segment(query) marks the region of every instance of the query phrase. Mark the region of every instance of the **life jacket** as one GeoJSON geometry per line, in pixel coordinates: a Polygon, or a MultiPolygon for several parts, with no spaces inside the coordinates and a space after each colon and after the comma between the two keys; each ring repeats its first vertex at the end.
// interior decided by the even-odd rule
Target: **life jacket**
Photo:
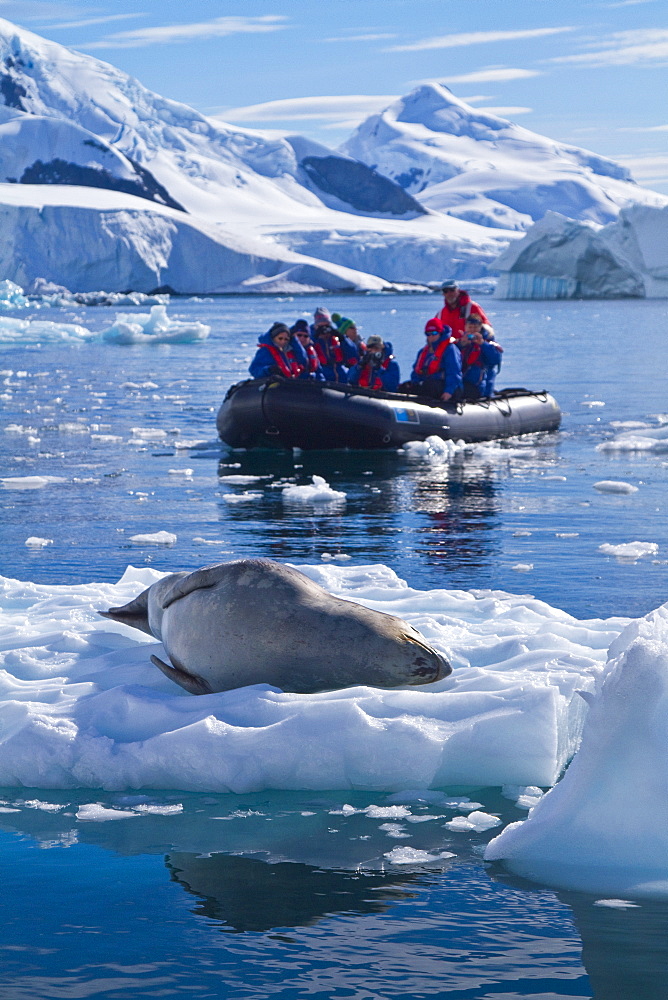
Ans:
{"type": "Polygon", "coordinates": [[[289,378],[296,378],[304,370],[302,365],[299,364],[290,352],[286,353],[282,352],[272,343],[266,343],[264,344],[259,344],[258,347],[265,347],[271,354],[282,375],[289,378]]]}
{"type": "Polygon", "coordinates": [[[481,345],[473,343],[462,350],[462,362],[464,371],[473,366],[481,364],[481,345]]]}
{"type": "Polygon", "coordinates": [[[456,343],[456,338],[452,337],[448,337],[439,342],[433,350],[426,344],[418,356],[415,366],[415,374],[425,377],[432,377],[439,374],[441,370],[442,359],[446,350],[451,344],[456,343]]]}
{"type": "Polygon", "coordinates": [[[452,308],[445,303],[438,316],[438,317],[444,325],[448,325],[452,328],[453,334],[456,338],[460,338],[463,334],[466,320],[472,313],[479,316],[484,323],[488,322],[487,318],[480,306],[472,301],[468,292],[461,290],[456,303],[452,308]]]}
{"type": "Polygon", "coordinates": [[[376,390],[383,388],[383,383],[381,377],[377,374],[379,370],[387,371],[393,356],[387,355],[377,366],[367,365],[361,365],[358,383],[359,386],[376,390]]]}
{"type": "Polygon", "coordinates": [[[324,366],[330,366],[333,364],[344,364],[343,354],[339,339],[335,336],[330,336],[327,342],[323,342],[323,338],[317,337],[314,341],[314,347],[320,364],[324,366]]]}
{"type": "Polygon", "coordinates": [[[310,343],[306,345],[302,345],[306,353],[308,360],[310,373],[314,373],[318,370],[320,363],[314,345],[310,343]]]}

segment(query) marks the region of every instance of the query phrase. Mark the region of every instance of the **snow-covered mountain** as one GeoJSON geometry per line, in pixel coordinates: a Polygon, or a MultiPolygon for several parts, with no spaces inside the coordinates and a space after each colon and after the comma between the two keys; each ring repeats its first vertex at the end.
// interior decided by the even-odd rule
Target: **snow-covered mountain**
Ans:
{"type": "Polygon", "coordinates": [[[361,127],[343,151],[336,152],[299,136],[280,137],[227,125],[152,92],[113,66],[73,51],[0,19],[0,206],[6,245],[0,256],[0,277],[30,285],[39,276],[77,290],[149,290],[166,285],[179,292],[335,288],[381,289],[390,283],[438,281],[447,275],[468,279],[487,275],[490,264],[541,210],[553,209],[604,222],[631,200],[664,205],[668,200],[636,187],[614,163],[548,141],[491,116],[481,116],[440,88],[422,88],[361,127]],[[443,107],[461,109],[449,134],[443,107]],[[498,187],[512,192],[504,202],[498,187]],[[482,177],[494,174],[496,188],[482,177]]]}
{"type": "Polygon", "coordinates": [[[611,160],[579,148],[552,141],[504,119],[477,110],[455,97],[446,87],[434,84],[421,86],[380,113],[372,115],[361,124],[340,150],[393,179],[428,208],[489,227],[524,230],[551,210],[573,218],[604,224],[615,219],[621,208],[636,203],[657,206],[668,204],[668,198],[636,186],[628,170],[611,160]]]}

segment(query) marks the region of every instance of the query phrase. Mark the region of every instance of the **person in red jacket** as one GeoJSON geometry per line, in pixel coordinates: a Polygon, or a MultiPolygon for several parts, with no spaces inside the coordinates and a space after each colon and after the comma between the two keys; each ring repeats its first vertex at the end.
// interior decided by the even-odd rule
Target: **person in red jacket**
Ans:
{"type": "Polygon", "coordinates": [[[453,336],[457,339],[463,337],[466,320],[472,314],[479,316],[482,323],[491,325],[483,309],[473,301],[465,290],[460,289],[455,280],[443,282],[442,289],[444,297],[444,305],[437,317],[444,326],[450,326],[453,336]]]}

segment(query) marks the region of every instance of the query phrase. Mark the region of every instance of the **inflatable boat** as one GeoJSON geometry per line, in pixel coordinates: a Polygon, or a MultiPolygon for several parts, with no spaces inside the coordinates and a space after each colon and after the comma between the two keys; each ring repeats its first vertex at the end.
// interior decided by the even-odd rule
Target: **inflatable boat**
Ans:
{"type": "Polygon", "coordinates": [[[222,441],[234,448],[367,449],[390,449],[400,447],[409,441],[423,440],[433,435],[446,439],[474,442],[497,439],[535,432],[556,430],[560,425],[561,411],[554,397],[547,391],[536,392],[520,388],[503,389],[490,399],[455,404],[432,401],[419,397],[371,390],[346,385],[271,377],[240,382],[230,388],[217,414],[217,428],[222,441]]]}

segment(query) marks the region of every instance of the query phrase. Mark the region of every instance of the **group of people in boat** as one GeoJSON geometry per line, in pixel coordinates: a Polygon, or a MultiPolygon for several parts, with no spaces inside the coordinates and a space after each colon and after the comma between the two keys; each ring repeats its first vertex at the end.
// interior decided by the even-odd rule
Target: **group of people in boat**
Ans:
{"type": "Polygon", "coordinates": [[[454,280],[443,284],[444,305],[439,314],[426,322],[425,329],[426,343],[418,352],[408,381],[401,382],[399,365],[393,356],[391,343],[375,333],[363,341],[353,320],[320,307],[315,310],[312,324],[300,318],[291,327],[278,321],[261,337],[249,368],[252,378],[261,378],[276,375],[288,378],[340,383],[389,392],[402,392],[437,400],[457,402],[491,397],[494,393],[494,382],[501,363],[502,347],[495,341],[493,329],[481,307],[454,280]]]}

